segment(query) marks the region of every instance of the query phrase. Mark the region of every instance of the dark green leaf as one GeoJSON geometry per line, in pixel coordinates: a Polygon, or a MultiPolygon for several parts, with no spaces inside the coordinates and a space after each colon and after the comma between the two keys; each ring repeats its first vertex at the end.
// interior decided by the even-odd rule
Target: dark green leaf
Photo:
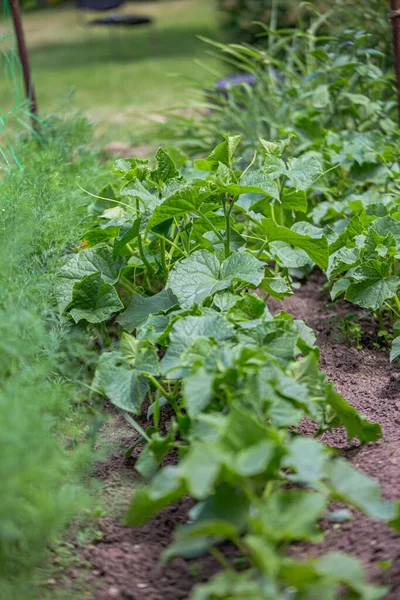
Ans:
{"type": "Polygon", "coordinates": [[[70,314],[76,323],[83,319],[91,323],[99,323],[105,321],[110,318],[113,313],[118,312],[124,307],[114,287],[108,283],[104,282],[100,273],[95,273],[86,276],[81,280],[74,284],[72,300],[68,307],[70,314]]]}
{"type": "Polygon", "coordinates": [[[167,312],[172,307],[178,303],[177,299],[171,290],[167,289],[147,298],[134,293],[126,309],[119,316],[117,321],[124,329],[130,333],[144,324],[150,315],[167,312]]]}

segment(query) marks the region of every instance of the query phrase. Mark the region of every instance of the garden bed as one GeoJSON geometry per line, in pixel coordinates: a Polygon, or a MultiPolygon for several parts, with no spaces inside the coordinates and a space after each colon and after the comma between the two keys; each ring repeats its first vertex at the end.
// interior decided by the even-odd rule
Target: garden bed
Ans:
{"type": "MultiPolygon", "coordinates": [[[[270,306],[272,311],[283,308],[296,318],[302,319],[315,331],[321,351],[320,367],[336,385],[337,389],[366,417],[381,424],[384,436],[377,443],[362,445],[348,444],[344,429],[336,429],[323,435],[322,442],[339,450],[353,465],[379,482],[386,500],[400,497],[400,480],[398,476],[400,460],[399,428],[400,422],[400,373],[397,366],[390,363],[386,353],[367,349],[359,351],[336,338],[336,322],[349,312],[350,306],[343,302],[331,306],[327,295],[319,291],[322,280],[317,272],[293,296],[280,303],[274,301],[270,306]]],[[[177,559],[166,568],[159,566],[160,555],[171,541],[176,524],[185,522],[191,501],[184,500],[164,510],[153,519],[137,529],[126,527],[121,523],[122,512],[101,519],[102,541],[84,550],[84,558],[93,565],[93,577],[100,586],[94,596],[95,600],[118,598],[126,600],[184,600],[195,583],[205,580],[219,569],[213,557],[208,556],[192,561],[177,559]]],[[[312,556],[332,551],[345,551],[360,557],[372,581],[391,586],[386,600],[397,600],[400,587],[400,540],[398,535],[384,524],[357,513],[357,519],[336,525],[325,523],[326,539],[321,545],[294,544],[290,551],[297,556],[312,556]]],[[[129,501],[132,485],[138,481],[133,469],[125,459],[122,448],[106,462],[98,463],[94,474],[105,482],[106,496],[120,498],[122,507],[129,501]]],[[[122,418],[117,418],[113,426],[127,449],[133,443],[132,431],[122,418]]],[[[315,430],[314,423],[303,421],[301,431],[310,436],[315,430]]]]}

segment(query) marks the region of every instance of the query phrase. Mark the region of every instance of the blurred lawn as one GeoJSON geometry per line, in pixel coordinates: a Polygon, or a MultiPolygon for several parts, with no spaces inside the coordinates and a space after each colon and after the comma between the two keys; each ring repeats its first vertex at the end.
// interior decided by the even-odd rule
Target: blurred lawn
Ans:
{"type": "MultiPolygon", "coordinates": [[[[81,110],[97,123],[97,133],[105,135],[106,139],[135,141],[135,132],[140,122],[168,107],[185,104],[190,98],[190,86],[196,78],[205,88],[213,77],[194,63],[194,59],[199,59],[211,66],[216,62],[206,55],[207,46],[195,37],[199,34],[216,38],[217,30],[214,0],[161,0],[157,2],[130,2],[117,12],[154,17],[155,23],[150,27],[88,27],[85,22],[99,14],[84,14],[72,5],[27,13],[23,17],[40,111],[45,113],[67,107],[81,110]]],[[[8,96],[10,101],[9,85],[0,69],[0,108],[4,110],[3,100],[8,96]]],[[[0,35],[9,29],[10,23],[1,22],[0,35]]]]}

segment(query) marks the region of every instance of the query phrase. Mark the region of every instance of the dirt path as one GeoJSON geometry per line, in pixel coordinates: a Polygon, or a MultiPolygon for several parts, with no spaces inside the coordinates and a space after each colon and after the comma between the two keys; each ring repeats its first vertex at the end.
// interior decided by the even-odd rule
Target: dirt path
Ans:
{"type": "MultiPolygon", "coordinates": [[[[338,390],[366,417],[381,424],[385,437],[376,444],[349,448],[343,430],[326,433],[322,441],[340,450],[357,467],[380,482],[384,495],[389,500],[400,496],[400,368],[389,363],[388,354],[366,349],[359,351],[335,340],[334,324],[326,319],[344,315],[350,308],[344,304],[327,307],[328,298],[318,292],[320,281],[319,275],[313,275],[308,282],[291,298],[271,306],[272,310],[285,309],[296,318],[302,319],[316,332],[321,351],[320,367],[335,383],[338,390]]],[[[101,520],[103,540],[85,550],[85,558],[91,562],[101,589],[94,595],[93,600],[116,598],[123,600],[184,600],[195,582],[205,580],[217,569],[214,562],[209,556],[195,562],[177,560],[164,570],[158,564],[160,554],[169,542],[176,524],[185,521],[190,502],[184,501],[164,511],[150,522],[136,530],[124,527],[116,517],[106,517],[101,520]]],[[[397,600],[400,596],[400,537],[385,526],[358,514],[355,520],[328,529],[324,543],[317,546],[295,545],[293,552],[299,555],[316,555],[326,551],[339,550],[353,553],[361,558],[372,579],[392,586],[386,600],[397,600]]],[[[111,496],[119,491],[128,498],[134,483],[134,475],[125,462],[122,451],[98,467],[97,475],[104,480],[111,496]]],[[[132,431],[121,421],[121,438],[126,428],[126,448],[132,440],[132,431]]],[[[304,423],[303,433],[313,433],[313,425],[304,423]]]]}

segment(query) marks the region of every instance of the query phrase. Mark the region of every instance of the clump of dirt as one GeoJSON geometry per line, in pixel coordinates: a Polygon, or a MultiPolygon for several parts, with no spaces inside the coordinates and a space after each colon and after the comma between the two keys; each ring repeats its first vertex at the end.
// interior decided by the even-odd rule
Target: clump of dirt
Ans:
{"type": "MultiPolygon", "coordinates": [[[[335,384],[338,391],[369,419],[380,423],[385,437],[375,444],[349,446],[344,430],[338,429],[324,434],[321,441],[339,450],[355,466],[379,482],[386,499],[400,498],[400,371],[397,365],[389,363],[388,354],[369,349],[358,350],[336,340],[334,321],[355,308],[343,303],[331,305],[327,296],[319,292],[321,277],[315,273],[293,296],[279,303],[270,302],[270,309],[274,312],[284,309],[314,329],[321,349],[320,367],[335,384]]],[[[159,567],[160,555],[170,542],[176,525],[186,522],[191,502],[186,499],[166,509],[140,528],[134,529],[123,526],[121,516],[129,499],[127,494],[122,502],[119,514],[101,519],[102,541],[87,548],[83,557],[93,565],[93,576],[98,580],[101,589],[95,593],[93,600],[116,598],[124,600],[179,600],[187,598],[192,588],[197,582],[207,580],[219,567],[210,556],[194,561],[179,559],[166,567],[159,567]]],[[[355,554],[362,560],[371,580],[392,586],[386,600],[397,600],[400,595],[400,537],[383,524],[355,513],[355,520],[339,525],[326,524],[326,539],[321,545],[297,544],[290,551],[298,557],[315,556],[328,551],[342,551],[355,554]]],[[[128,482],[130,493],[138,482],[132,466],[124,458],[124,449],[113,454],[107,462],[97,464],[95,474],[111,487],[110,498],[122,488],[126,494],[128,482]]],[[[121,435],[127,449],[137,437],[125,423],[120,421],[121,435]]],[[[315,425],[305,421],[301,426],[304,435],[315,433],[315,425]]]]}

